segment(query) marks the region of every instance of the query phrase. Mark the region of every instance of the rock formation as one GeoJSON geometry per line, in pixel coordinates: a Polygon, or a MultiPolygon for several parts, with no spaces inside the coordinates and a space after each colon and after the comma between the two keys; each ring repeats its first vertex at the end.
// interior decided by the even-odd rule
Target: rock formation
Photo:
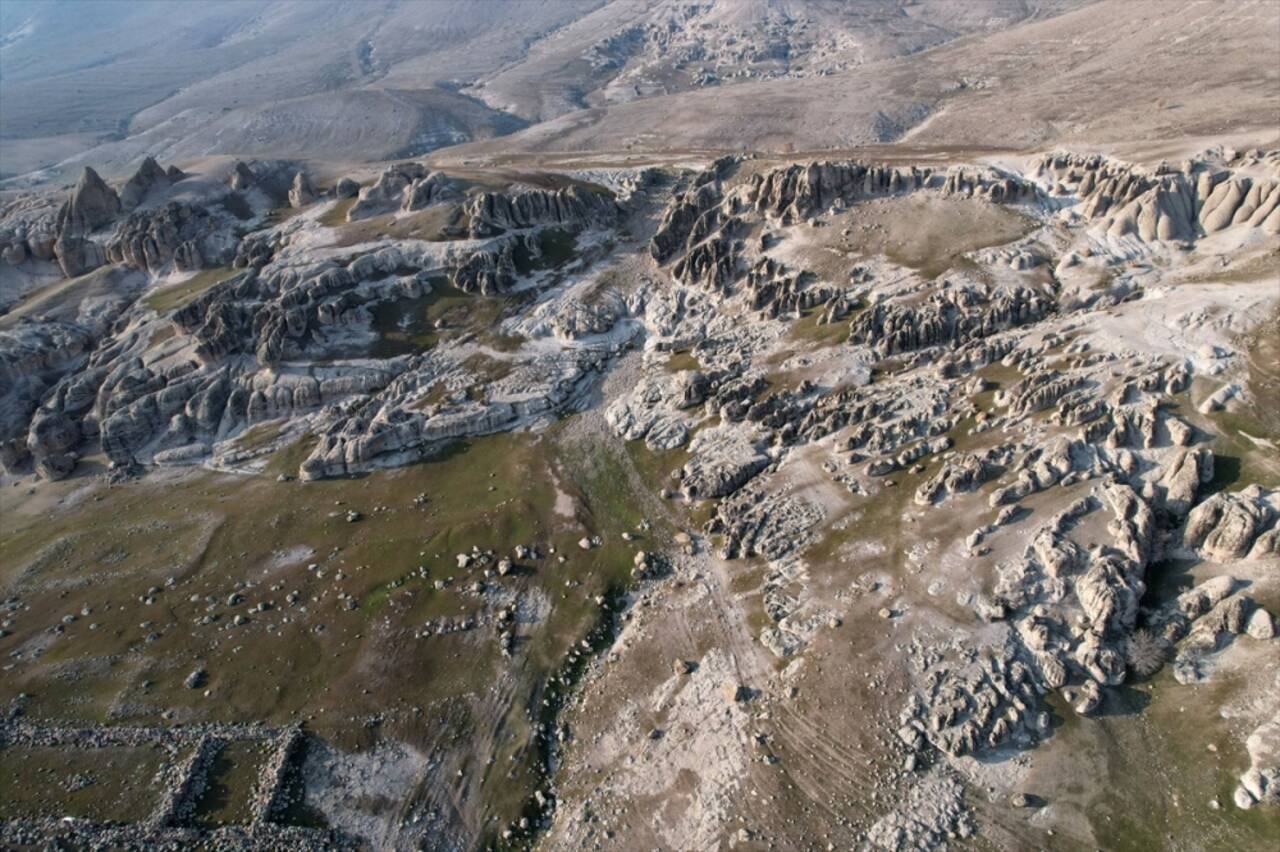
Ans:
{"type": "Polygon", "coordinates": [[[289,202],[291,207],[299,209],[309,205],[316,200],[316,194],[306,173],[299,170],[294,176],[289,192],[289,202]]]}
{"type": "Polygon", "coordinates": [[[426,178],[429,173],[425,167],[417,163],[406,163],[392,166],[386,169],[373,184],[359,190],[358,199],[348,212],[346,221],[354,221],[401,207],[406,190],[416,181],[426,178]]]}
{"type": "Polygon", "coordinates": [[[1280,234],[1280,174],[1269,178],[1236,177],[1229,171],[1203,162],[1187,161],[1177,168],[1169,167],[1150,172],[1096,155],[1087,156],[1058,153],[1047,155],[1036,164],[1036,174],[1052,184],[1054,194],[1073,194],[1082,200],[1081,216],[1112,237],[1134,236],[1143,241],[1189,241],[1235,226],[1258,228],[1269,234],[1280,234]]]}
{"type": "Polygon", "coordinates": [[[548,225],[575,227],[596,226],[603,228],[613,225],[617,217],[617,207],[607,194],[572,186],[566,189],[552,191],[533,189],[510,194],[486,192],[476,195],[467,202],[465,212],[469,220],[470,235],[474,238],[492,236],[506,231],[548,225]]]}
{"type": "Polygon", "coordinates": [[[153,190],[161,191],[168,188],[172,182],[170,176],[157,162],[153,157],[147,157],[135,173],[121,189],[120,198],[121,205],[124,210],[132,210],[145,200],[153,190]]]}
{"type": "Polygon", "coordinates": [[[402,212],[411,212],[424,209],[435,204],[458,199],[461,195],[453,181],[441,172],[431,172],[424,177],[415,180],[404,190],[403,201],[401,208],[402,212]]]}

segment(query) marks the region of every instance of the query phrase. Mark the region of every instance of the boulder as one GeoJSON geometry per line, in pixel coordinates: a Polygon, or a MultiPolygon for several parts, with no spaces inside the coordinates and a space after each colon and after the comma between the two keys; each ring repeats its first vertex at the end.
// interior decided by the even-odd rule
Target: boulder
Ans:
{"type": "Polygon", "coordinates": [[[335,197],[339,199],[346,199],[356,197],[361,190],[360,183],[349,177],[340,178],[334,188],[335,197]]]}
{"type": "Polygon", "coordinates": [[[257,178],[253,171],[242,161],[237,161],[228,179],[228,185],[234,190],[241,191],[246,190],[256,185],[258,182],[257,178]]]}
{"type": "Polygon", "coordinates": [[[1268,640],[1274,638],[1275,634],[1274,620],[1269,612],[1261,607],[1256,607],[1248,620],[1245,631],[1251,638],[1259,640],[1268,640]]]}

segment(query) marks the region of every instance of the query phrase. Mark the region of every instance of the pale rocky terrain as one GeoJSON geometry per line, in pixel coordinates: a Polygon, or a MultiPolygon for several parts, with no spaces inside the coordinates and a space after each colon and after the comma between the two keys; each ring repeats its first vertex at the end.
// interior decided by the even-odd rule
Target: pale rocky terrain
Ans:
{"type": "MultiPolygon", "coordinates": [[[[129,61],[99,48],[55,6],[17,2],[3,6],[3,94],[41,101],[34,113],[3,111],[0,140],[59,139],[56,161],[7,160],[0,234],[0,845],[146,848],[717,849],[1270,849],[1280,829],[1280,84],[1280,7],[1264,2],[636,2],[445,5],[372,7],[348,25],[349,6],[287,3],[210,6],[183,28],[195,61],[166,65],[140,38],[129,61]],[[83,69],[59,67],[42,48],[55,35],[80,46],[83,69]],[[79,74],[126,92],[86,107],[79,74]]],[[[131,33],[160,7],[103,3],[131,33]]]]}

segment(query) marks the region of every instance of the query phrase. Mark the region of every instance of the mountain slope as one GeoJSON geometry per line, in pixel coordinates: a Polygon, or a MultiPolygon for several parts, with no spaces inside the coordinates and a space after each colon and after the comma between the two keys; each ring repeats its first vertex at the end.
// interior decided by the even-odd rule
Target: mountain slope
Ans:
{"type": "MultiPolygon", "coordinates": [[[[46,3],[6,2],[0,17],[1,138],[6,140],[0,175],[14,176],[45,168],[39,180],[69,176],[83,163],[122,171],[147,152],[176,157],[210,154],[250,156],[278,153],[282,139],[293,157],[365,162],[496,135],[592,107],[609,107],[666,95],[697,91],[679,125],[652,124],[653,106],[636,113],[678,143],[697,129],[708,104],[741,104],[756,80],[791,81],[793,88],[768,89],[783,99],[827,96],[826,77],[921,51],[974,33],[990,33],[1077,7],[1087,0],[997,0],[960,4],[945,0],[862,0],[854,4],[819,0],[651,0],[499,2],[365,2],[238,0],[175,15],[173,5],[145,0],[107,0],[89,5],[59,0],[46,3]],[[333,127],[316,127],[328,112],[333,127]],[[422,92],[406,100],[393,92],[422,92]]],[[[855,126],[835,135],[846,144],[894,135],[925,113],[913,99],[885,107],[889,94],[877,85],[846,94],[841,111],[855,126]]],[[[794,118],[796,107],[770,97],[769,108],[794,118]]],[[[763,129],[770,123],[748,112],[750,124],[763,129]]]]}

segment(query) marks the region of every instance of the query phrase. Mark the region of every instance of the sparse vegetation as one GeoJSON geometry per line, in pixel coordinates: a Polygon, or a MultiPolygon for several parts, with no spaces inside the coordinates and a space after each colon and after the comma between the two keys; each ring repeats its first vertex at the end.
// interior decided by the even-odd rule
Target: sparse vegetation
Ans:
{"type": "Polygon", "coordinates": [[[328,227],[335,227],[346,223],[348,214],[350,210],[358,199],[354,196],[349,198],[334,200],[329,209],[319,216],[317,220],[319,224],[328,227]]]}
{"type": "Polygon", "coordinates": [[[518,242],[513,253],[513,261],[517,272],[521,275],[529,275],[535,271],[561,268],[576,257],[576,234],[571,231],[560,228],[544,228],[538,231],[539,252],[536,256],[532,255],[523,242],[518,242]]]}
{"type": "MultiPolygon", "coordinates": [[[[100,628],[91,634],[79,623],[45,655],[52,668],[38,665],[0,687],[0,700],[10,701],[19,689],[33,695],[28,709],[36,718],[102,718],[117,697],[146,691],[149,706],[175,707],[198,718],[290,721],[306,715],[317,733],[346,748],[365,740],[361,714],[384,714],[380,736],[411,736],[415,717],[398,708],[406,700],[443,706],[491,677],[498,653],[491,637],[473,632],[433,637],[428,655],[406,634],[430,619],[452,618],[485,605],[469,591],[479,571],[458,571],[453,556],[476,545],[507,555],[518,544],[536,545],[544,557],[503,584],[550,597],[550,619],[521,642],[541,673],[560,667],[565,648],[587,632],[600,611],[592,599],[628,583],[633,547],[618,536],[641,521],[620,459],[606,452],[572,474],[557,469],[550,438],[504,434],[459,444],[438,458],[396,471],[313,483],[275,482],[275,472],[293,472],[315,441],[306,437],[277,453],[266,476],[250,478],[195,473],[159,492],[148,481],[122,486],[109,504],[90,503],[55,523],[8,524],[0,544],[0,561],[12,570],[46,583],[76,573],[71,564],[115,565],[113,585],[82,587],[76,605],[90,607],[100,628]],[[289,625],[271,611],[236,629],[247,638],[261,632],[266,621],[279,623],[269,641],[213,642],[221,631],[166,629],[149,645],[137,631],[133,600],[171,572],[179,585],[165,599],[183,624],[206,606],[186,602],[192,590],[221,599],[244,578],[254,582],[239,613],[261,598],[284,608],[288,588],[319,600],[289,625]],[[199,654],[209,668],[213,702],[182,688],[180,661],[199,654]],[[68,538],[57,567],[38,561],[42,546],[66,526],[86,533],[68,538]],[[146,644],[147,664],[98,670],[96,661],[146,644]],[[305,544],[310,557],[272,569],[273,554],[290,544],[305,544]],[[347,613],[331,595],[336,573],[361,606],[347,613]],[[557,488],[568,490],[577,509],[571,517],[556,514],[557,488]],[[575,543],[584,533],[601,535],[606,545],[583,553],[575,543]],[[359,508],[365,517],[353,525],[343,518],[347,507],[359,508]],[[78,666],[87,673],[67,682],[56,673],[78,666]],[[305,569],[307,560],[325,565],[323,580],[305,569]],[[570,558],[564,566],[545,556],[551,547],[570,558]],[[122,515],[146,520],[128,526],[115,522],[122,515]],[[458,653],[470,660],[466,667],[449,666],[458,653]],[[418,493],[429,495],[424,506],[413,504],[418,493]],[[287,585],[277,592],[266,587],[278,580],[287,585]],[[391,633],[374,625],[396,624],[391,633]]],[[[246,779],[260,757],[249,746],[224,752],[198,815],[207,824],[242,820],[246,779]]],[[[516,747],[518,778],[494,778],[494,806],[519,808],[531,787],[534,753],[516,747]]],[[[532,734],[512,706],[510,747],[532,734]]],[[[23,586],[25,599],[45,607],[43,586],[23,586]]],[[[149,711],[141,704],[130,719],[145,720],[149,711]]],[[[267,424],[249,438],[266,440],[267,424]]],[[[522,689],[540,682],[533,671],[522,689]]]]}

